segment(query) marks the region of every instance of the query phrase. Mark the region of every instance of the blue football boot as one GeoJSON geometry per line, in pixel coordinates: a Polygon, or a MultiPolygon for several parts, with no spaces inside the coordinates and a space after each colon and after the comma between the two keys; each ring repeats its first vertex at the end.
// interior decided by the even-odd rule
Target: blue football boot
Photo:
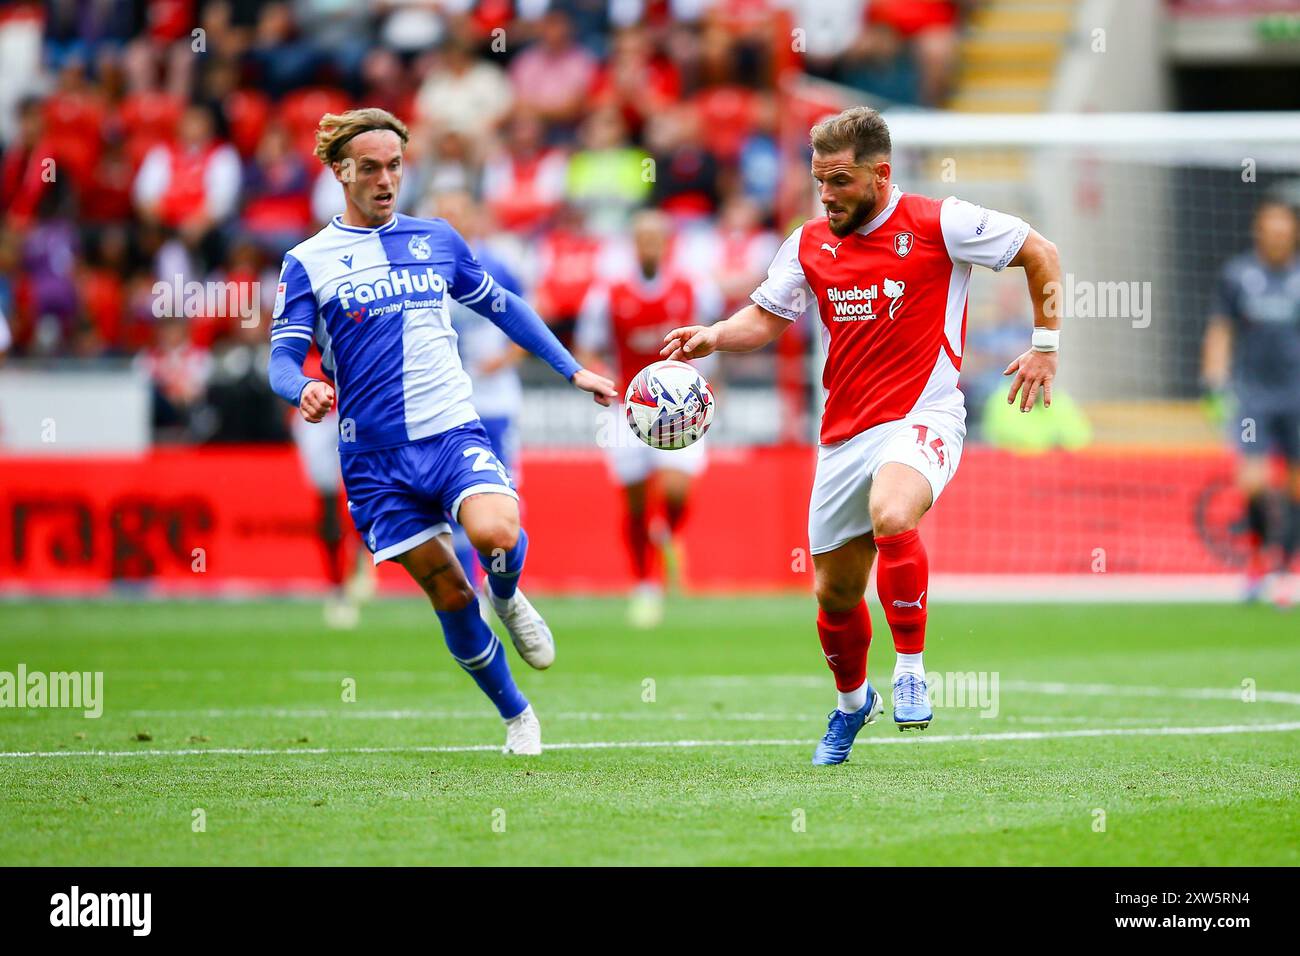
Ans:
{"type": "Polygon", "coordinates": [[[893,712],[894,722],[900,731],[927,728],[933,716],[924,679],[911,674],[904,674],[893,684],[893,712]]]}
{"type": "Polygon", "coordinates": [[[846,762],[857,734],[865,724],[873,723],[883,710],[882,698],[868,682],[867,687],[868,700],[862,708],[848,715],[837,709],[830,713],[828,730],[815,749],[812,761],[813,765],[832,765],[846,762]]]}

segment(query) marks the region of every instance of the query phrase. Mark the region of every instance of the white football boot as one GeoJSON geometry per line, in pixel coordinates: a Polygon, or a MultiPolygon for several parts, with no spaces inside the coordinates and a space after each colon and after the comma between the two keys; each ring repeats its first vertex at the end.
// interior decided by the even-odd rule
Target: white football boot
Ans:
{"type": "Polygon", "coordinates": [[[656,628],[663,622],[664,616],[663,594],[658,585],[644,583],[637,586],[629,602],[627,616],[629,625],[635,629],[644,630],[656,628]]]}
{"type": "Polygon", "coordinates": [[[347,580],[344,588],[347,599],[354,604],[359,605],[370,602],[374,597],[376,590],[376,570],[368,553],[363,548],[355,564],[354,568],[347,580]]]}
{"type": "Polygon", "coordinates": [[[340,595],[331,595],[326,601],[323,607],[323,617],[326,627],[333,630],[355,630],[359,624],[360,610],[357,604],[340,595]]]}
{"type": "Polygon", "coordinates": [[[503,754],[528,755],[540,755],[542,751],[540,724],[530,703],[518,716],[505,721],[507,732],[506,744],[503,749],[503,754]]]}
{"type": "Polygon", "coordinates": [[[485,599],[492,607],[507,631],[516,650],[526,663],[535,669],[544,670],[554,663],[556,652],[553,636],[545,621],[518,588],[510,599],[500,599],[491,590],[488,580],[485,578],[482,585],[482,593],[485,599]]]}

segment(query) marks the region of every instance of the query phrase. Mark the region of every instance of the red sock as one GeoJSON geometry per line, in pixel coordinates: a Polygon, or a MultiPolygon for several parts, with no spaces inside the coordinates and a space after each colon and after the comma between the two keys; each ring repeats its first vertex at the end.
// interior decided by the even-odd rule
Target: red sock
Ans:
{"type": "Polygon", "coordinates": [[[836,612],[819,609],[817,624],[820,641],[829,666],[834,675],[837,689],[846,693],[856,690],[865,683],[867,658],[871,637],[870,617],[865,599],[848,611],[836,612]]]}
{"type": "Polygon", "coordinates": [[[327,573],[328,580],[333,586],[338,587],[344,583],[345,572],[344,545],[343,539],[322,539],[321,544],[326,559],[327,573]]]}
{"type": "Polygon", "coordinates": [[[877,576],[878,593],[893,635],[896,651],[900,653],[919,653],[923,651],[927,613],[926,594],[928,587],[928,558],[917,528],[899,534],[874,538],[879,557],[877,576]]]}
{"type": "Polygon", "coordinates": [[[625,539],[636,579],[641,583],[651,579],[653,556],[656,550],[651,543],[648,512],[643,510],[639,512],[628,511],[625,517],[625,539]]]}
{"type": "Polygon", "coordinates": [[[345,576],[345,540],[340,519],[340,496],[333,494],[325,494],[320,497],[321,514],[318,529],[318,539],[325,559],[327,578],[334,587],[342,586],[345,576]]]}
{"type": "Polygon", "coordinates": [[[675,536],[684,523],[688,508],[688,503],[686,498],[678,500],[670,498],[665,500],[665,514],[670,533],[675,536]]]}

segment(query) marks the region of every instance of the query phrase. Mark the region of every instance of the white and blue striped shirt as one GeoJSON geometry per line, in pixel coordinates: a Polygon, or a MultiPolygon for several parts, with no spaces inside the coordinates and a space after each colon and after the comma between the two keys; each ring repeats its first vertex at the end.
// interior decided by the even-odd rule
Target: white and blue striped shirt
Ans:
{"type": "MultiPolygon", "coordinates": [[[[284,260],[271,327],[272,351],[289,352],[299,370],[313,339],[320,348],[324,371],[334,378],[340,422],[340,453],[388,447],[430,437],[475,419],[470,382],[458,356],[448,297],[479,309],[494,293],[495,283],[476,260],[462,237],[444,220],[397,215],[378,228],[348,227],[337,216],[323,230],[287,252],[284,260]]],[[[309,380],[299,372],[288,382],[272,361],[272,378],[278,393],[294,403],[309,380]]]]}

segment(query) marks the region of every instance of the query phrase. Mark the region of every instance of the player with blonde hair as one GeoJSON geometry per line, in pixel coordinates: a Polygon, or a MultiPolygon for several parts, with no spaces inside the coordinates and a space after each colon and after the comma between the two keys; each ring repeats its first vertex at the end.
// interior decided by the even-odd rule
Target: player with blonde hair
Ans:
{"type": "Polygon", "coordinates": [[[499,642],[480,614],[478,600],[452,550],[450,518],[464,527],[488,579],[487,597],[522,658],[534,668],[550,667],[556,655],[550,628],[518,587],[529,540],[520,525],[518,496],[506,467],[498,460],[470,399],[472,387],[458,356],[449,310],[452,299],[475,310],[602,405],[616,396],[611,381],[582,368],[523,300],[497,284],[472,254],[464,239],[444,220],[415,218],[395,212],[409,135],[404,124],[386,111],[370,108],[323,116],[318,129],[316,155],[332,170],[344,193],[345,211],[285,255],[272,322],[270,376],[274,391],[299,409],[305,421],[317,423],[338,404],[340,460],[349,513],[375,561],[396,560],[424,590],[437,613],[449,651],[498,709],[507,726],[506,752],[540,754],[540,726],[532,708],[515,683],[499,642]],[[301,369],[311,341],[320,347],[323,371],[333,382],[307,378],[301,369]]]}

